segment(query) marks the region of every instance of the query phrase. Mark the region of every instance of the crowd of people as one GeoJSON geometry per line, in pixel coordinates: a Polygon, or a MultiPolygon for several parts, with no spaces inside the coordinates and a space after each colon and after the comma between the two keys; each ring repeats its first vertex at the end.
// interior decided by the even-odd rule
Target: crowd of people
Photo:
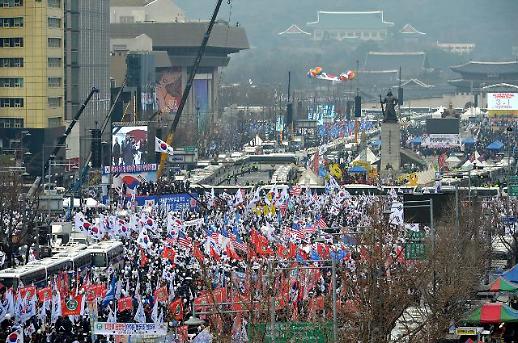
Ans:
{"type": "MultiPolygon", "coordinates": [[[[368,207],[382,199],[371,196],[351,196],[333,182],[325,194],[317,194],[308,189],[281,187],[270,190],[257,190],[248,194],[238,191],[235,195],[207,193],[201,196],[196,207],[173,211],[154,206],[134,211],[125,208],[112,213],[104,209],[86,216],[79,211],[74,217],[75,228],[95,240],[115,239],[124,242],[124,251],[115,264],[102,273],[91,270],[62,272],[43,289],[49,290],[49,295],[40,295],[41,289],[31,290],[34,285],[22,285],[16,290],[3,287],[0,308],[0,336],[4,337],[17,330],[24,333],[25,342],[100,342],[107,337],[92,335],[90,321],[126,323],[154,323],[169,326],[169,334],[180,332],[177,342],[188,341],[188,336],[215,334],[222,324],[211,315],[200,315],[211,325],[189,328],[183,323],[194,311],[214,311],[213,307],[205,305],[214,302],[212,292],[216,293],[217,302],[232,303],[222,309],[234,309],[248,302],[261,302],[263,289],[267,287],[266,271],[273,258],[280,266],[307,265],[324,266],[333,258],[343,270],[354,270],[356,255],[353,251],[354,240],[351,235],[337,235],[345,226],[352,232],[368,223],[370,219],[366,214],[368,207]],[[69,301],[75,302],[77,311],[69,307],[69,301]]],[[[295,275],[288,271],[279,273],[276,278],[279,299],[289,308],[291,317],[310,319],[322,311],[323,298],[330,295],[331,274],[317,269],[295,275]]],[[[246,341],[246,321],[244,316],[235,316],[232,331],[237,343],[246,341]]],[[[341,281],[337,279],[337,293],[341,288],[341,281]]]]}
{"type": "MultiPolygon", "coordinates": [[[[136,190],[136,195],[139,196],[164,195],[165,194],[177,194],[186,193],[190,192],[190,183],[187,179],[186,181],[180,180],[171,180],[168,178],[162,178],[154,182],[145,180],[137,185],[136,190]]],[[[127,191],[122,193],[127,194],[127,191]]]]}

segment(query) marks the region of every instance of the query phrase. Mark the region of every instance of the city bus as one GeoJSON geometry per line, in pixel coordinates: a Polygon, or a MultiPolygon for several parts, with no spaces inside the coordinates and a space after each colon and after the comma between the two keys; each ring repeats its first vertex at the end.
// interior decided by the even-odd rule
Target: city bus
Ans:
{"type": "Polygon", "coordinates": [[[0,271],[0,283],[7,288],[12,288],[17,289],[22,283],[24,286],[33,285],[40,287],[45,287],[47,282],[47,276],[45,268],[42,266],[22,266],[15,268],[8,268],[0,271]]]}
{"type": "Polygon", "coordinates": [[[118,241],[102,241],[85,249],[91,254],[92,260],[92,265],[95,269],[99,271],[103,271],[110,267],[117,269],[120,267],[123,261],[123,246],[122,242],[118,241]]]}

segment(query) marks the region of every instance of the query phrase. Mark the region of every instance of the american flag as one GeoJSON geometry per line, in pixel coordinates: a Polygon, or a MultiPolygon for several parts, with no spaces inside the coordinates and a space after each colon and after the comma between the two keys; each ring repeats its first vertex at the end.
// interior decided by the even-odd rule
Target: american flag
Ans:
{"type": "Polygon", "coordinates": [[[299,196],[302,192],[302,188],[298,185],[296,185],[292,187],[290,191],[290,195],[295,196],[299,196]]]}
{"type": "Polygon", "coordinates": [[[217,231],[212,231],[211,236],[212,240],[215,242],[219,242],[220,233],[216,232],[217,231]]]}
{"type": "Polygon", "coordinates": [[[285,217],[286,213],[288,207],[287,203],[283,203],[279,205],[280,213],[281,213],[283,217],[284,215],[285,217]]]}
{"type": "Polygon", "coordinates": [[[285,230],[285,234],[294,238],[301,239],[301,240],[305,238],[306,231],[300,229],[300,225],[296,224],[298,225],[294,225],[291,227],[287,227],[285,230]]]}
{"type": "Polygon", "coordinates": [[[178,243],[181,247],[187,248],[191,247],[192,243],[192,238],[188,236],[182,231],[180,231],[178,237],[177,241],[178,243]]]}
{"type": "Polygon", "coordinates": [[[307,223],[302,231],[305,233],[303,234],[312,234],[316,232],[317,230],[315,225],[310,225],[312,224],[307,223]]]}
{"type": "Polygon", "coordinates": [[[319,216],[316,221],[315,225],[320,228],[323,229],[327,228],[327,225],[324,220],[321,216],[319,216]]]}
{"type": "Polygon", "coordinates": [[[237,237],[232,234],[230,236],[232,246],[236,249],[246,252],[247,252],[247,245],[241,240],[237,237]]]}

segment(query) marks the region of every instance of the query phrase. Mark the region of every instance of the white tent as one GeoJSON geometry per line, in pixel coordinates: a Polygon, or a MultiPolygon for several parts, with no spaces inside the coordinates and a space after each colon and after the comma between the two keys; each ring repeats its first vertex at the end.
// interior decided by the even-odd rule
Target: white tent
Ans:
{"type": "Polygon", "coordinates": [[[460,158],[454,155],[450,155],[446,160],[449,166],[454,168],[460,165],[462,162],[460,158]]]}
{"type": "Polygon", "coordinates": [[[443,113],[444,113],[445,109],[443,106],[440,106],[436,111],[432,113],[432,118],[441,118],[443,113]]]}
{"type": "Polygon", "coordinates": [[[254,146],[258,146],[262,145],[263,141],[260,137],[259,135],[255,135],[257,136],[249,142],[248,145],[254,147],[254,146]]]}
{"type": "Polygon", "coordinates": [[[469,107],[465,112],[461,114],[461,120],[467,120],[470,118],[478,117],[484,114],[480,108],[481,107],[469,107]]]}
{"type": "Polygon", "coordinates": [[[311,170],[310,169],[306,169],[302,174],[298,182],[297,183],[298,185],[319,186],[323,185],[323,179],[318,176],[311,170]]]}
{"type": "Polygon", "coordinates": [[[358,156],[353,160],[356,161],[364,161],[370,163],[368,164],[373,164],[377,162],[379,159],[372,151],[369,147],[366,147],[365,149],[360,152],[358,156]]]}

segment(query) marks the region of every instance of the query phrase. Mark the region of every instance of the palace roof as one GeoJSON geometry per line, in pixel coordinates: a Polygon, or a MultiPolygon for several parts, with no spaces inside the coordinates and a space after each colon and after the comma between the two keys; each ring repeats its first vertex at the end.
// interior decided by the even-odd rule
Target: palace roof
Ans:
{"type": "Polygon", "coordinates": [[[390,22],[385,22],[383,18],[383,11],[352,12],[342,12],[318,11],[317,16],[317,21],[307,23],[307,25],[314,28],[322,29],[357,30],[368,30],[385,29],[394,26],[394,23],[390,22]]]}
{"type": "Polygon", "coordinates": [[[518,74],[518,61],[496,62],[471,61],[462,65],[450,66],[451,70],[461,73],[484,74],[518,74]]]}

